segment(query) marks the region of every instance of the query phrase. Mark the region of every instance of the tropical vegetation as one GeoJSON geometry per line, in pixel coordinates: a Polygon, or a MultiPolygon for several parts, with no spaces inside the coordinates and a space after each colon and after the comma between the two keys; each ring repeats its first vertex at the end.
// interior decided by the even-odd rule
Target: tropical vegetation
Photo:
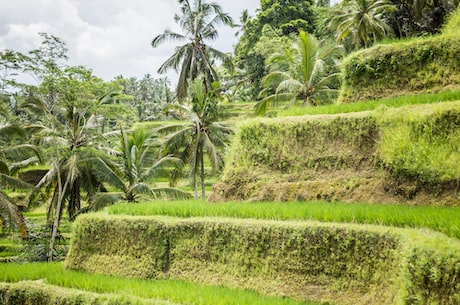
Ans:
{"type": "Polygon", "coordinates": [[[377,41],[392,33],[391,27],[387,24],[385,19],[388,14],[396,10],[396,7],[388,0],[352,0],[343,2],[337,7],[332,12],[334,16],[330,22],[329,27],[337,29],[336,39],[339,43],[350,35],[354,45],[358,47],[362,47],[366,48],[377,41]]]}
{"type": "Polygon", "coordinates": [[[16,301],[63,304],[309,304],[309,300],[342,304],[389,303],[396,299],[402,304],[456,304],[460,300],[459,265],[460,122],[459,18],[458,0],[348,0],[332,5],[327,1],[261,0],[254,17],[246,10],[241,13],[238,26],[219,4],[202,0],[178,0],[179,10],[174,18],[182,32],[165,31],[152,39],[152,53],[166,42],[178,43],[171,55],[157,70],[161,73],[174,69],[179,75],[177,85],[147,73],[140,78],[119,75],[109,82],[96,76],[89,67],[69,65],[68,45],[57,36],[40,32],[42,44],[28,51],[0,50],[0,282],[0,303],[16,301]],[[231,55],[213,47],[222,25],[235,27],[237,42],[231,55]],[[194,285],[196,281],[220,286],[194,285]],[[156,279],[127,279],[134,276],[156,279]],[[113,277],[93,272],[126,276],[113,277]]]}
{"type": "Polygon", "coordinates": [[[208,156],[211,167],[214,172],[222,168],[224,161],[223,150],[227,145],[233,131],[229,124],[218,120],[219,110],[218,97],[219,83],[216,82],[212,84],[213,88],[208,92],[204,80],[198,78],[194,81],[190,93],[190,100],[188,104],[184,105],[178,105],[178,109],[182,110],[188,122],[186,123],[173,124],[158,128],[158,132],[168,134],[164,144],[164,154],[172,154],[184,160],[189,166],[189,172],[194,190],[195,198],[198,198],[198,181],[201,181],[201,197],[205,199],[205,154],[208,156]]]}
{"type": "Polygon", "coordinates": [[[269,63],[270,73],[266,75],[262,81],[264,88],[259,95],[263,98],[255,105],[257,114],[265,114],[270,107],[279,105],[286,102],[292,107],[299,99],[302,106],[314,106],[329,103],[330,97],[337,93],[337,80],[336,65],[342,53],[341,46],[337,46],[328,44],[323,41],[319,42],[314,36],[301,30],[299,33],[296,45],[293,48],[285,50],[283,54],[276,54],[269,58],[269,63]]]}
{"type": "Polygon", "coordinates": [[[225,64],[229,64],[229,57],[224,53],[210,46],[208,42],[216,39],[218,35],[217,26],[221,24],[232,26],[233,22],[232,18],[227,14],[223,12],[221,7],[215,3],[210,3],[200,0],[193,0],[192,4],[189,0],[179,0],[181,14],[176,14],[174,19],[180,26],[183,30],[184,34],[177,33],[166,30],[164,33],[157,36],[152,40],[152,47],[156,48],[167,40],[182,42],[186,42],[184,45],[177,47],[173,55],[166,60],[158,70],[159,73],[163,73],[172,68],[179,72],[179,79],[177,87],[177,97],[180,99],[186,98],[188,86],[201,74],[205,76],[206,84],[209,85],[218,80],[218,76],[213,66],[214,60],[220,60],[225,64]]]}

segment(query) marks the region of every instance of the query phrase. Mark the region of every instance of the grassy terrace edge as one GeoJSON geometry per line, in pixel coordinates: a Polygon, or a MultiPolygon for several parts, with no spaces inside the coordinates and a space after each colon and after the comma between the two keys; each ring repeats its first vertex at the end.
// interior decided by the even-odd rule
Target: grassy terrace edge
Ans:
{"type": "Polygon", "coordinates": [[[107,209],[108,214],[117,215],[133,215],[146,216],[165,215],[177,217],[224,217],[278,220],[317,220],[327,222],[347,223],[376,224],[399,227],[427,228],[444,233],[452,237],[460,239],[460,207],[414,206],[381,204],[362,204],[331,202],[255,202],[251,203],[243,202],[208,203],[202,200],[184,200],[165,202],[158,201],[133,204],[123,203],[112,206],[107,209]]]}
{"type": "Polygon", "coordinates": [[[336,114],[356,112],[375,110],[375,109],[383,107],[399,107],[413,105],[432,104],[436,103],[460,100],[460,89],[456,89],[452,90],[448,90],[440,92],[430,93],[424,93],[394,97],[383,98],[351,103],[347,103],[326,105],[320,105],[316,107],[297,107],[281,110],[276,113],[276,115],[281,117],[290,116],[313,115],[336,114]]]}
{"type": "Polygon", "coordinates": [[[187,304],[220,305],[242,304],[291,305],[319,305],[319,303],[294,301],[293,299],[266,296],[246,290],[212,286],[206,286],[180,280],[155,280],[126,278],[97,274],[93,274],[65,269],[62,263],[41,263],[19,264],[7,263],[9,264],[0,264],[0,301],[4,301],[8,292],[13,293],[16,301],[20,299],[35,303],[41,299],[31,299],[41,295],[45,302],[39,304],[51,304],[46,302],[54,301],[52,304],[78,304],[111,304],[164,305],[187,304]]]}
{"type": "Polygon", "coordinates": [[[129,277],[190,280],[196,282],[255,290],[263,294],[292,297],[303,300],[326,301],[344,305],[371,304],[373,299],[375,304],[423,304],[433,301],[437,304],[449,304],[460,301],[460,284],[456,280],[460,275],[460,241],[429,230],[354,224],[322,223],[314,221],[284,221],[206,217],[181,218],[165,216],[143,216],[111,215],[99,213],[79,216],[75,223],[70,251],[65,266],[71,269],[129,277]]]}

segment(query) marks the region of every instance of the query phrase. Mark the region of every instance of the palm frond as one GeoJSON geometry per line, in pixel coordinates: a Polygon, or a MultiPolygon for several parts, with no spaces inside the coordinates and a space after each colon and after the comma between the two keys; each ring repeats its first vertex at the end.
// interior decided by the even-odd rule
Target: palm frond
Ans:
{"type": "Polygon", "coordinates": [[[1,160],[0,158],[0,172],[1,174],[10,175],[10,169],[9,164],[5,161],[7,160],[1,160]]]}
{"type": "Polygon", "coordinates": [[[9,229],[17,228],[20,232],[22,238],[27,238],[28,234],[27,227],[24,218],[16,205],[12,201],[10,197],[0,190],[0,217],[2,220],[4,226],[8,226],[9,229]]]}
{"type": "Polygon", "coordinates": [[[34,186],[18,178],[14,177],[12,177],[6,174],[0,173],[0,186],[5,187],[7,187],[15,189],[20,189],[29,190],[34,188],[34,186]]]}
{"type": "Polygon", "coordinates": [[[295,97],[296,96],[291,93],[281,93],[277,94],[273,94],[267,97],[256,103],[255,107],[254,108],[256,115],[265,115],[268,111],[269,109],[279,107],[286,104],[286,102],[290,102],[295,101],[295,97]]]}
{"type": "Polygon", "coordinates": [[[85,161],[94,169],[93,173],[100,181],[105,182],[115,187],[123,190],[125,186],[123,182],[120,178],[122,175],[118,168],[113,164],[109,164],[108,160],[103,160],[100,158],[90,158],[85,161]]]}
{"type": "Polygon", "coordinates": [[[106,207],[122,200],[123,200],[124,194],[125,193],[119,192],[111,192],[109,193],[98,193],[90,198],[89,203],[90,201],[89,205],[79,210],[78,214],[80,214],[92,211],[98,211],[106,207]]]}
{"type": "Polygon", "coordinates": [[[188,199],[192,197],[189,193],[183,190],[177,188],[167,187],[163,187],[159,188],[152,188],[152,193],[154,193],[156,198],[161,197],[165,197],[173,199],[188,199]]]}
{"type": "Polygon", "coordinates": [[[36,157],[32,157],[21,161],[12,163],[10,167],[10,174],[12,175],[16,175],[19,171],[19,170],[38,163],[41,163],[39,159],[36,157]]]}
{"type": "Polygon", "coordinates": [[[183,166],[183,161],[179,158],[174,157],[170,156],[166,156],[159,159],[149,168],[144,178],[156,177],[164,175],[174,169],[178,170],[182,168],[183,166]]]}
{"type": "Polygon", "coordinates": [[[184,35],[169,31],[170,30],[165,30],[164,33],[161,34],[157,36],[152,40],[151,44],[154,49],[163,43],[169,41],[183,41],[187,38],[184,35]]]}
{"type": "Polygon", "coordinates": [[[288,73],[281,71],[274,71],[265,76],[262,81],[262,85],[266,88],[273,87],[271,88],[276,88],[281,82],[287,79],[290,79],[291,77],[288,73]]]}

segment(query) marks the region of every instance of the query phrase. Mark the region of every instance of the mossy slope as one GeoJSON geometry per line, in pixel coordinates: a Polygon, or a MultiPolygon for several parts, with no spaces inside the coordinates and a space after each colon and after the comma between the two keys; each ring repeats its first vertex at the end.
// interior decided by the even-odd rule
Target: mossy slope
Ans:
{"type": "Polygon", "coordinates": [[[343,60],[342,71],[343,82],[340,94],[339,101],[343,103],[356,102],[387,97],[409,95],[418,92],[431,92],[460,87],[460,36],[458,26],[460,18],[460,7],[449,19],[445,26],[442,34],[427,38],[416,38],[407,42],[379,45],[353,53],[343,60]]]}
{"type": "Polygon", "coordinates": [[[458,185],[460,178],[460,102],[446,102],[436,106],[430,105],[411,106],[392,109],[380,108],[375,111],[348,114],[311,116],[269,119],[256,119],[245,122],[239,126],[222,178],[214,187],[209,200],[214,201],[239,201],[315,200],[390,203],[459,204],[458,185]]]}
{"type": "Polygon", "coordinates": [[[304,300],[329,301],[338,304],[442,304],[453,304],[460,301],[460,283],[456,280],[460,275],[460,242],[442,234],[421,230],[388,228],[376,226],[333,224],[310,222],[246,220],[219,218],[190,218],[115,216],[93,214],[79,217],[75,223],[72,244],[66,263],[68,268],[100,273],[151,278],[185,279],[209,284],[252,289],[271,295],[284,295],[304,300]]]}

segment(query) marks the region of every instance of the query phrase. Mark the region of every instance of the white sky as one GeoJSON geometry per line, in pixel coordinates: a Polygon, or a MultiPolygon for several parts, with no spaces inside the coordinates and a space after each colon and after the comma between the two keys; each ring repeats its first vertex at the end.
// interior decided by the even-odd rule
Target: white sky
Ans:
{"type": "MultiPolygon", "coordinates": [[[[24,52],[37,48],[42,40],[38,33],[43,32],[54,35],[65,41],[69,50],[69,65],[82,65],[93,70],[94,74],[106,80],[110,80],[119,75],[126,77],[134,76],[139,78],[148,73],[156,77],[161,77],[156,72],[165,59],[173,53],[175,44],[169,43],[153,49],[150,44],[152,39],[157,35],[168,29],[182,33],[179,27],[174,23],[173,16],[178,10],[177,0],[0,0],[0,50],[9,49],[24,52]]],[[[259,0],[213,0],[238,23],[242,10],[247,9],[253,17],[256,10],[259,6],[259,0]]],[[[219,31],[219,39],[210,44],[214,47],[225,52],[231,52],[238,39],[234,36],[236,29],[222,27],[219,31]]],[[[175,72],[170,72],[167,76],[174,81],[177,76],[175,72]]]]}

